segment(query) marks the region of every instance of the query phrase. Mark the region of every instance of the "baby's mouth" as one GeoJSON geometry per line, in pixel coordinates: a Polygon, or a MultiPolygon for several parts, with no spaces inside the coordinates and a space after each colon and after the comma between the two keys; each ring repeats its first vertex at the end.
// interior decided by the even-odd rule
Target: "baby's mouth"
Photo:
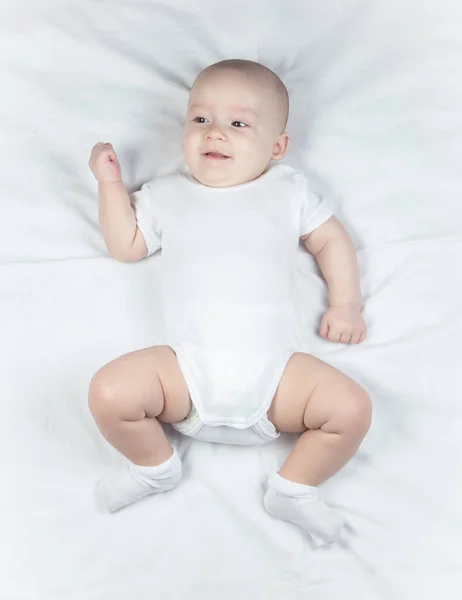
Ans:
{"type": "Polygon", "coordinates": [[[207,153],[203,153],[203,156],[209,159],[216,160],[223,160],[228,159],[231,157],[230,156],[217,152],[205,152],[207,153]]]}

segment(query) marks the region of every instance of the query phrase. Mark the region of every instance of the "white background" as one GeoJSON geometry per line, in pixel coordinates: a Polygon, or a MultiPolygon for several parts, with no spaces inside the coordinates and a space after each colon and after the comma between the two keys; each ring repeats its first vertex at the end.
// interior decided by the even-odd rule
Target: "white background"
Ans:
{"type": "Polygon", "coordinates": [[[462,208],[462,7],[453,0],[417,0],[235,1],[75,0],[38,2],[2,0],[0,12],[0,595],[5,600],[237,599],[382,600],[459,599],[462,592],[462,406],[461,402],[462,208]],[[277,468],[293,440],[288,436],[265,448],[234,448],[182,441],[186,478],[174,492],[139,503],[113,516],[100,512],[93,496],[94,485],[107,466],[120,460],[98,434],[85,403],[89,378],[103,363],[131,350],[160,342],[163,316],[158,293],[158,256],[129,266],[108,258],[97,223],[96,185],[86,164],[94,142],[111,140],[119,154],[130,191],[152,176],[172,171],[179,166],[182,119],[192,79],[205,65],[231,56],[262,61],[286,81],[291,97],[289,163],[310,173],[319,190],[331,197],[358,248],[369,333],[367,343],[357,347],[335,346],[318,338],[316,332],[326,292],[309,255],[300,252],[299,308],[306,335],[306,349],[353,376],[370,391],[375,407],[373,427],[356,458],[323,487],[326,497],[349,521],[343,541],[335,547],[316,550],[298,529],[269,517],[262,508],[263,482],[277,468]]]}

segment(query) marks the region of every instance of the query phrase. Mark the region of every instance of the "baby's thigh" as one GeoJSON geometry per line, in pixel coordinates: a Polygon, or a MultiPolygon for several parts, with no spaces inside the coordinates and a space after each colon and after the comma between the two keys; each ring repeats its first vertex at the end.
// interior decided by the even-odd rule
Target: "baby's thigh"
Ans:
{"type": "Polygon", "coordinates": [[[94,376],[90,385],[89,398],[90,408],[112,411],[121,418],[129,420],[137,420],[144,417],[156,417],[165,422],[174,422],[182,420],[190,410],[191,403],[189,393],[175,354],[169,346],[154,346],[125,354],[102,367],[94,376]]]}
{"type": "Polygon", "coordinates": [[[353,380],[333,367],[313,356],[303,353],[295,353],[288,362],[274,397],[268,415],[269,419],[280,432],[302,432],[308,429],[317,429],[333,419],[341,419],[346,407],[357,404],[356,398],[360,397],[364,392],[353,380]]]}

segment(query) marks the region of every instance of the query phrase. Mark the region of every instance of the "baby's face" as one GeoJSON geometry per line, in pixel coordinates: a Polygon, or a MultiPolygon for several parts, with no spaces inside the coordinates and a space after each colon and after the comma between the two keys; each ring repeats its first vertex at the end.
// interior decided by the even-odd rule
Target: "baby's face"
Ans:
{"type": "Polygon", "coordinates": [[[207,74],[197,80],[191,92],[186,118],[182,145],[185,161],[193,176],[202,184],[213,187],[227,187],[247,182],[260,176],[266,169],[271,159],[283,158],[288,142],[287,134],[281,132],[281,124],[278,118],[267,87],[239,72],[226,70],[222,72],[207,74]]]}

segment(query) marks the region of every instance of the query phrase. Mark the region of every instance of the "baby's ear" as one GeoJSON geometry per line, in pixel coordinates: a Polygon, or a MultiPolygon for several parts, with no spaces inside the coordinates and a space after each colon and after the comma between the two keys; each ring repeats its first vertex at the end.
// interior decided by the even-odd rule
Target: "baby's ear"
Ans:
{"type": "Polygon", "coordinates": [[[289,137],[287,133],[283,131],[278,137],[273,147],[273,151],[272,160],[279,160],[283,158],[287,150],[289,142],[289,137]]]}

